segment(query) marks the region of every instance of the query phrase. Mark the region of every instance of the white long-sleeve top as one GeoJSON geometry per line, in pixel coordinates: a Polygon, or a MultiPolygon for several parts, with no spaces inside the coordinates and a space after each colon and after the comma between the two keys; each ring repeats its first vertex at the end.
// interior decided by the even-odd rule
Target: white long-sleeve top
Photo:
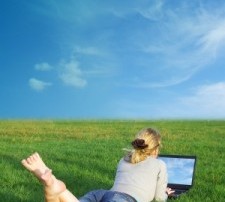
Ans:
{"type": "Polygon", "coordinates": [[[121,159],[118,165],[115,179],[114,184],[111,190],[121,192],[128,194],[133,197],[139,202],[149,202],[154,199],[157,201],[166,201],[167,199],[166,189],[168,180],[166,166],[164,162],[158,159],[150,157],[145,160],[138,163],[134,164],[128,162],[123,159],[121,159]]]}

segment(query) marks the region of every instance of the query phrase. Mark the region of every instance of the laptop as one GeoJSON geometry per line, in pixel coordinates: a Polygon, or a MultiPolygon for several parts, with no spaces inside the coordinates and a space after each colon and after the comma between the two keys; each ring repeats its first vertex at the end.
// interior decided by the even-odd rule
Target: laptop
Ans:
{"type": "Polygon", "coordinates": [[[171,189],[175,190],[175,193],[170,196],[169,198],[176,198],[182,194],[188,191],[193,185],[195,173],[196,160],[196,156],[175,155],[159,155],[159,157],[158,158],[165,162],[167,167],[168,177],[168,185],[171,189]]]}

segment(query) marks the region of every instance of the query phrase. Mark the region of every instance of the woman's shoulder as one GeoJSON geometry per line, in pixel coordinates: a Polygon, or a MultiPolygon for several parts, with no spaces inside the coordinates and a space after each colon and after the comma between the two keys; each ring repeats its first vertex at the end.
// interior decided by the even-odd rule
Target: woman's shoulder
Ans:
{"type": "Polygon", "coordinates": [[[123,166],[125,165],[130,166],[128,165],[132,166],[145,164],[143,165],[147,166],[148,165],[156,167],[163,169],[167,168],[166,167],[165,161],[164,163],[161,159],[160,159],[152,157],[148,157],[148,158],[136,164],[133,164],[128,161],[124,158],[121,158],[118,164],[119,166],[123,166]]]}
{"type": "Polygon", "coordinates": [[[156,159],[160,162],[159,163],[162,167],[166,167],[166,163],[160,159],[156,159]]]}
{"type": "Polygon", "coordinates": [[[151,157],[150,157],[146,159],[149,163],[158,165],[160,167],[165,168],[166,166],[165,162],[160,159],[151,157]]]}

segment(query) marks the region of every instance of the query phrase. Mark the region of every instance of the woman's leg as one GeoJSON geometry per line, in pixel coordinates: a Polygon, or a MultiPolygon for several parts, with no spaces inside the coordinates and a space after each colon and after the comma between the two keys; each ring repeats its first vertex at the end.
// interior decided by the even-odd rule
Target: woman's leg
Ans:
{"type": "Polygon", "coordinates": [[[52,172],[45,164],[42,160],[38,153],[35,153],[26,159],[23,159],[22,162],[23,166],[37,177],[44,187],[45,195],[46,202],[79,202],[78,200],[72,193],[67,190],[65,184],[61,181],[57,179],[56,178],[52,173],[52,172]]]}

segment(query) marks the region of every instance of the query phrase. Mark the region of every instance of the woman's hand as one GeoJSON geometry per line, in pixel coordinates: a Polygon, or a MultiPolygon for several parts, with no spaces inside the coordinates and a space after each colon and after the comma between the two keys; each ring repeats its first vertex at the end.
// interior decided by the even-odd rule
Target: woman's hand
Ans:
{"type": "Polygon", "coordinates": [[[167,195],[170,196],[176,191],[172,189],[168,187],[167,186],[166,191],[167,195]]]}

